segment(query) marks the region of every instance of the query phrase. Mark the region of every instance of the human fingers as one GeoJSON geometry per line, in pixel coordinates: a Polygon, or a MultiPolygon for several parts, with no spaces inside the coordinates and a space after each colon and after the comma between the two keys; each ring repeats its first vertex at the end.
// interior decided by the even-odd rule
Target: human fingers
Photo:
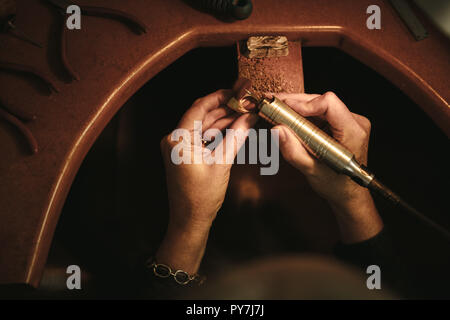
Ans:
{"type": "Polygon", "coordinates": [[[226,90],[222,89],[208,95],[204,97],[197,99],[193,104],[186,112],[183,116],[178,125],[178,128],[184,128],[190,130],[194,130],[194,121],[203,121],[209,112],[225,104],[231,98],[232,94],[232,90],[226,90]]]}

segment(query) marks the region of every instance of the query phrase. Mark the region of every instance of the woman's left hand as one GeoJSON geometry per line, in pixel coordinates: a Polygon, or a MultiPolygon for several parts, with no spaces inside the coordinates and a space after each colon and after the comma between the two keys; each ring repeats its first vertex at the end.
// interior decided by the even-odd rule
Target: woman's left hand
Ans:
{"type": "Polygon", "coordinates": [[[157,261],[188,272],[197,272],[205,249],[210,227],[223,203],[228,184],[232,162],[245,140],[247,131],[257,122],[257,116],[249,114],[241,115],[232,112],[225,105],[232,95],[232,90],[220,90],[195,101],[191,108],[184,114],[176,130],[161,140],[161,148],[165,164],[169,198],[170,213],[168,231],[156,256],[157,261]],[[235,133],[240,129],[245,134],[238,139],[228,131],[222,141],[215,141],[216,147],[212,152],[198,140],[204,138],[204,133],[219,133],[226,129],[233,129],[235,133]],[[222,158],[222,162],[207,163],[207,158],[211,156],[217,159],[222,158]],[[234,139],[232,147],[227,156],[227,144],[230,145],[230,139],[234,139]],[[190,163],[179,163],[181,159],[191,159],[190,163]],[[194,163],[194,157],[201,157],[199,163],[194,163]],[[217,157],[217,152],[223,152],[223,157],[217,157]],[[179,137],[183,137],[180,143],[179,137]],[[190,152],[187,156],[184,152],[190,152]]]}

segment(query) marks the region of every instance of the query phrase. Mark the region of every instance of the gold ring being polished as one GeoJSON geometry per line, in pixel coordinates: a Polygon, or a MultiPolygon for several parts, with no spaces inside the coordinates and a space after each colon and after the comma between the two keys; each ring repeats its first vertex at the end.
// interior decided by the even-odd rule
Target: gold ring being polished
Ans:
{"type": "Polygon", "coordinates": [[[227,106],[233,110],[239,113],[248,113],[249,111],[242,106],[241,103],[242,101],[243,103],[244,98],[243,98],[238,101],[236,98],[233,97],[228,101],[227,106]]]}
{"type": "Polygon", "coordinates": [[[251,112],[244,107],[242,105],[244,101],[251,101],[253,100],[257,105],[258,99],[248,90],[245,91],[247,92],[241,99],[237,100],[234,96],[227,102],[227,106],[233,110],[239,113],[248,113],[251,112]]]}

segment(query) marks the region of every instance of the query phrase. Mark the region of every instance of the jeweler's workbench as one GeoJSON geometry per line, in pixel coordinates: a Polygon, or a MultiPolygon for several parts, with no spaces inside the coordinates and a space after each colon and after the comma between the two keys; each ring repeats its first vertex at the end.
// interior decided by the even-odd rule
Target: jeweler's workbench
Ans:
{"type": "MultiPolygon", "coordinates": [[[[0,62],[31,66],[60,92],[50,94],[26,76],[0,71],[1,100],[5,105],[34,116],[33,121],[26,124],[39,146],[38,152],[32,156],[17,130],[4,121],[0,123],[0,266],[0,283],[25,283],[38,286],[61,209],[82,161],[96,139],[114,115],[143,84],[186,52],[196,47],[233,45],[254,35],[283,35],[298,46],[329,46],[338,47],[376,70],[412,98],[446,134],[450,137],[450,92],[448,84],[450,47],[448,40],[432,26],[425,22],[429,35],[425,40],[417,41],[412,37],[387,1],[378,1],[382,14],[382,30],[369,30],[366,26],[366,9],[374,1],[279,1],[263,0],[255,1],[252,15],[246,20],[228,23],[194,9],[182,1],[146,0],[123,1],[115,0],[107,2],[108,7],[123,11],[139,19],[148,28],[146,33],[138,36],[122,24],[112,20],[83,17],[81,30],[66,30],[67,59],[79,77],[79,81],[66,82],[62,72],[63,64],[56,54],[58,46],[58,17],[52,7],[38,0],[18,2],[16,24],[32,38],[44,44],[44,50],[9,36],[0,34],[0,62]]],[[[94,0],[89,5],[104,6],[106,1],[94,0]]],[[[302,79],[297,79],[298,86],[292,90],[302,90],[302,79]]]]}

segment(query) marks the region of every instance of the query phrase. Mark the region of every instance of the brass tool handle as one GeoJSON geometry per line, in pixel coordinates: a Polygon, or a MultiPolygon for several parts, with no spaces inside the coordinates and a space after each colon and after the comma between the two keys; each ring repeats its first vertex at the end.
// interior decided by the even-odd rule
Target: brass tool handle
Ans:
{"type": "Polygon", "coordinates": [[[264,99],[259,106],[259,116],[271,123],[275,125],[282,124],[290,128],[297,136],[306,148],[316,157],[320,160],[325,162],[338,173],[342,173],[347,175],[363,186],[367,187],[373,179],[373,175],[357,162],[352,152],[351,152],[308,120],[300,115],[278,98],[274,97],[272,100],[264,99]]]}

